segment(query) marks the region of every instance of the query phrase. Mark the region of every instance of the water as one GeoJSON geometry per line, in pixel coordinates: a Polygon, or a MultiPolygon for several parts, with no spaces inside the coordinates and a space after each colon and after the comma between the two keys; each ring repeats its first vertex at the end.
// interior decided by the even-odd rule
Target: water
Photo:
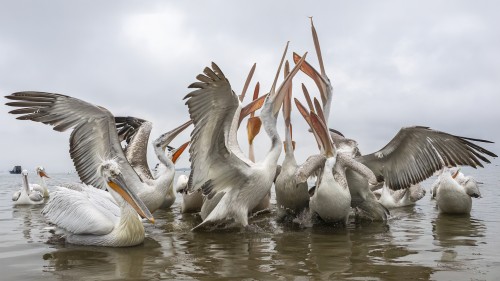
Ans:
{"type": "MultiPolygon", "coordinates": [[[[256,216],[249,221],[256,227],[251,231],[232,231],[209,233],[193,233],[189,230],[201,221],[197,215],[179,213],[180,207],[179,198],[171,210],[155,212],[156,224],[145,224],[147,237],[143,245],[127,248],[105,248],[46,243],[51,236],[41,213],[41,206],[12,207],[11,194],[20,187],[21,180],[20,175],[0,174],[0,280],[127,280],[196,279],[217,280],[224,277],[275,280],[339,279],[352,280],[397,280],[406,279],[429,280],[496,280],[500,273],[500,205],[500,167],[493,164],[482,170],[462,169],[466,175],[472,175],[485,184],[480,187],[483,198],[473,201],[473,208],[470,217],[443,216],[438,213],[428,194],[413,207],[392,210],[392,217],[387,223],[353,224],[342,230],[326,226],[302,227],[295,225],[283,225],[274,221],[274,211],[256,216]]],[[[59,182],[78,179],[75,174],[53,174],[48,182],[50,186],[59,182]]],[[[428,180],[423,184],[428,191],[432,180],[428,180]]],[[[31,182],[37,182],[34,176],[30,175],[31,182]]]]}

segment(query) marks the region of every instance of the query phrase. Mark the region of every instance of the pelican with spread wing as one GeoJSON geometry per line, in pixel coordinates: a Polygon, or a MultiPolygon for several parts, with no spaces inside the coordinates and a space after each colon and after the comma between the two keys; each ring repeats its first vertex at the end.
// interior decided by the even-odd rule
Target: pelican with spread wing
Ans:
{"type": "MultiPolygon", "coordinates": [[[[492,142],[484,140],[457,136],[422,126],[402,128],[392,140],[382,149],[374,153],[366,155],[361,155],[357,147],[357,142],[331,131],[332,138],[337,147],[344,146],[344,151],[357,161],[368,167],[376,175],[378,182],[385,182],[386,186],[393,190],[405,189],[417,184],[433,175],[433,173],[447,166],[467,165],[473,167],[483,167],[482,162],[491,163],[485,156],[496,157],[498,156],[471,141],[487,143],[492,142]]],[[[385,220],[387,213],[378,203],[375,196],[370,190],[366,177],[351,169],[347,169],[346,175],[352,198],[352,206],[355,207],[369,218],[375,220],[385,220]]],[[[328,120],[330,103],[332,94],[330,81],[326,75],[322,61],[316,31],[311,19],[312,31],[317,53],[320,60],[321,74],[305,61],[301,70],[314,80],[319,89],[323,103],[325,119],[328,120]]],[[[294,53],[294,61],[297,62],[302,58],[294,53]]]]}
{"type": "MultiPolygon", "coordinates": [[[[166,165],[166,161],[161,161],[154,176],[147,162],[147,152],[148,142],[152,126],[151,122],[138,118],[127,116],[129,117],[115,117],[119,137],[126,141],[125,154],[127,159],[142,180],[152,182],[162,175],[170,172],[166,165]]],[[[177,135],[179,130],[183,130],[193,123],[190,119],[177,129],[166,133],[162,135],[152,143],[158,159],[163,159],[165,153],[165,149],[177,135]]],[[[174,202],[176,198],[173,186],[173,181],[172,179],[166,188],[167,190],[164,201],[160,206],[161,209],[169,209],[174,202]]],[[[169,148],[167,158],[171,159],[174,164],[190,142],[186,142],[177,149],[169,148]]]]}
{"type": "MultiPolygon", "coordinates": [[[[166,171],[151,181],[143,180],[129,163],[121,146],[116,127],[114,116],[106,109],[69,96],[54,93],[36,92],[29,91],[14,93],[5,97],[11,100],[7,105],[19,108],[9,112],[13,114],[22,114],[16,119],[25,120],[30,120],[54,126],[54,130],[62,132],[72,128],[70,139],[70,154],[77,172],[83,183],[102,189],[107,187],[106,181],[97,173],[104,159],[114,159],[119,166],[121,173],[129,188],[135,192],[148,208],[151,213],[158,209],[163,202],[167,192],[167,188],[174,177],[174,162],[163,153],[157,153],[158,158],[165,166],[166,171]]],[[[181,126],[169,132],[170,137],[174,137],[188,126],[181,126]]],[[[155,150],[165,149],[161,144],[155,144],[155,150]]]]}
{"type": "Polygon", "coordinates": [[[248,226],[248,212],[255,207],[270,190],[275,176],[277,161],[280,155],[282,146],[280,137],[276,129],[277,115],[281,107],[286,92],[292,78],[297,72],[301,62],[294,68],[276,92],[276,81],[284,59],[284,53],[277,75],[270,92],[265,99],[260,117],[265,131],[271,139],[272,145],[271,149],[262,161],[254,163],[243,154],[238,144],[236,133],[240,119],[241,111],[240,102],[237,95],[232,91],[230,84],[218,66],[213,62],[211,68],[205,68],[204,73],[197,76],[198,81],[189,86],[196,89],[185,97],[195,127],[192,133],[192,142],[190,147],[191,163],[191,173],[189,185],[189,190],[194,191],[201,188],[203,193],[210,199],[220,192],[224,192],[223,196],[204,221],[193,229],[197,229],[209,223],[215,223],[228,219],[233,219],[242,226],[248,226]]]}

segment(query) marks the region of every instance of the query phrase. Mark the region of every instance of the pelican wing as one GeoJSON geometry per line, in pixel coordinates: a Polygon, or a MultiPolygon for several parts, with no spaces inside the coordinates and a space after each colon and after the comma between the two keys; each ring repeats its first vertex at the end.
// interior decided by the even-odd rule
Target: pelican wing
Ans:
{"type": "Polygon", "coordinates": [[[241,110],[239,99],[231,89],[229,82],[216,64],[212,63],[212,68],[205,68],[204,73],[197,76],[198,81],[188,87],[196,89],[185,97],[189,110],[190,116],[194,124],[194,129],[191,134],[190,158],[191,164],[191,172],[188,185],[190,192],[202,188],[204,194],[212,196],[217,192],[231,186],[242,186],[246,178],[243,171],[252,164],[243,156],[236,140],[236,131],[241,110]]]}
{"type": "Polygon", "coordinates": [[[104,235],[109,233],[115,228],[115,222],[113,216],[108,213],[102,211],[102,208],[98,208],[87,195],[86,193],[62,187],[58,187],[53,193],[49,201],[42,211],[42,214],[52,223],[65,230],[74,234],[83,234],[104,235]]]}
{"type": "Polygon", "coordinates": [[[317,154],[319,155],[314,155],[309,157],[302,165],[300,165],[295,174],[296,179],[297,183],[306,182],[309,177],[316,174],[318,170],[323,169],[326,161],[326,156],[322,154],[317,154]]]}
{"type": "Polygon", "coordinates": [[[115,124],[113,115],[106,109],[69,96],[51,93],[39,92],[18,92],[5,97],[16,101],[7,103],[7,105],[20,108],[9,112],[13,114],[24,114],[16,118],[22,120],[30,120],[54,126],[54,130],[61,132],[73,128],[70,138],[70,154],[80,178],[86,184],[103,189],[107,187],[105,180],[99,175],[98,170],[103,160],[112,157],[120,164],[122,174],[130,180],[141,181],[127,160],[121,147],[115,124]]]}
{"type": "Polygon", "coordinates": [[[148,147],[150,133],[152,129],[152,123],[142,119],[128,116],[130,117],[115,117],[116,126],[120,140],[125,140],[127,144],[124,150],[126,157],[130,164],[139,175],[145,179],[153,180],[154,178],[151,173],[147,160],[147,145],[148,147]]]}
{"type": "Polygon", "coordinates": [[[418,183],[430,177],[435,172],[446,166],[467,165],[476,168],[477,166],[484,167],[480,161],[491,163],[485,156],[498,157],[495,154],[471,142],[474,141],[492,143],[488,141],[456,136],[446,133],[434,130],[427,127],[416,126],[414,127],[402,128],[394,138],[382,149],[374,153],[358,157],[356,159],[371,169],[377,177],[377,181],[384,181],[387,186],[394,190],[411,187],[410,185],[418,183]]]}

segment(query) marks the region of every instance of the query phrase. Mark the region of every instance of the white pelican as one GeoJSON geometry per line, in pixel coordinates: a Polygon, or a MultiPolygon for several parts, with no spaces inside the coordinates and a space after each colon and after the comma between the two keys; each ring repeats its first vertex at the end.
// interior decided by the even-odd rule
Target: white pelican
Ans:
{"type": "Polygon", "coordinates": [[[111,204],[104,197],[94,196],[99,192],[105,192],[94,188],[81,186],[81,191],[60,187],[56,190],[42,212],[45,217],[59,228],[63,230],[66,242],[73,244],[115,247],[124,247],[137,245],[143,242],[145,237],[144,227],[137,213],[154,223],[154,219],[148,209],[133,190],[129,188],[121,171],[119,163],[114,160],[107,160],[102,162],[101,166],[98,172],[101,177],[108,187],[109,192],[116,202],[119,208],[119,216],[114,211],[117,205],[111,204]]]}
{"type": "MultiPolygon", "coordinates": [[[[127,144],[124,150],[128,161],[143,181],[153,181],[166,172],[164,163],[160,162],[156,169],[156,172],[153,176],[147,162],[147,152],[148,142],[152,126],[151,122],[138,118],[127,116],[129,117],[115,117],[119,137],[125,140],[127,144]]],[[[193,123],[189,120],[178,128],[162,135],[153,142],[156,154],[159,159],[163,157],[165,149],[179,132],[183,130],[193,123]]],[[[176,197],[173,186],[173,179],[166,188],[167,190],[165,198],[159,208],[168,210],[175,201],[176,197]]],[[[177,149],[170,148],[167,156],[174,164],[178,158],[190,142],[186,142],[177,149]]]]}
{"type": "Polygon", "coordinates": [[[28,181],[28,172],[27,170],[23,170],[21,174],[22,176],[23,183],[20,190],[15,192],[12,197],[13,203],[15,205],[35,205],[44,203],[44,201],[43,194],[38,191],[34,190],[30,190],[29,184],[28,181]]]}
{"type": "Polygon", "coordinates": [[[409,188],[397,190],[393,190],[389,188],[384,184],[381,188],[372,192],[378,197],[378,201],[385,207],[389,209],[407,206],[415,205],[417,201],[424,197],[426,193],[425,189],[420,184],[412,185],[409,188]]]}
{"type": "Polygon", "coordinates": [[[439,177],[439,181],[437,189],[434,193],[436,198],[438,208],[441,213],[454,214],[469,214],[472,207],[472,201],[471,197],[477,198],[482,197],[477,186],[473,184],[465,185],[460,184],[464,180],[458,181],[456,179],[459,173],[459,169],[452,173],[451,169],[445,168],[439,177]]]}
{"type": "Polygon", "coordinates": [[[236,133],[240,117],[241,108],[239,99],[231,89],[229,82],[216,64],[212,62],[212,68],[205,68],[204,73],[197,76],[198,81],[189,86],[197,89],[186,96],[189,112],[195,126],[192,135],[192,141],[190,149],[191,159],[191,172],[189,188],[192,192],[201,188],[203,192],[209,199],[214,197],[217,193],[224,192],[223,196],[216,206],[204,220],[197,226],[193,230],[212,222],[217,222],[231,218],[244,227],[248,226],[248,212],[254,208],[270,190],[275,176],[277,163],[281,150],[282,143],[276,128],[277,115],[290,82],[300,66],[300,61],[276,92],[276,83],[285,55],[284,53],[279,69],[269,94],[265,100],[260,117],[266,133],[271,139],[272,145],[271,149],[263,161],[254,163],[245,157],[238,145],[236,133]]]}
{"type": "Polygon", "coordinates": [[[188,193],[188,177],[185,175],[180,175],[177,180],[176,185],[176,192],[182,194],[181,213],[195,213],[200,211],[203,204],[203,196],[201,190],[198,190],[192,193],[188,193]]]}
{"type": "MultiPolygon", "coordinates": [[[[282,164],[280,172],[275,181],[276,202],[280,212],[279,216],[283,217],[287,214],[297,215],[309,207],[309,199],[308,186],[307,182],[296,183],[295,174],[299,166],[297,163],[294,155],[295,143],[292,139],[291,108],[292,86],[290,86],[283,103],[283,115],[285,123],[285,141],[284,143],[285,157],[282,164]]],[[[285,75],[287,75],[289,71],[288,60],[285,65],[285,75]]]]}
{"type": "MultiPolygon", "coordinates": [[[[54,126],[55,131],[65,131],[73,127],[70,138],[70,154],[80,179],[86,184],[103,189],[108,185],[97,173],[103,158],[111,158],[115,159],[128,186],[137,194],[152,213],[160,207],[163,202],[167,192],[167,188],[174,177],[174,162],[163,153],[156,153],[158,158],[163,165],[163,170],[157,178],[151,181],[141,179],[128,161],[121,146],[115,123],[114,116],[106,109],[69,96],[51,93],[37,92],[18,92],[5,97],[15,101],[7,103],[7,105],[20,108],[9,112],[13,114],[24,114],[16,118],[22,120],[30,120],[54,126]]],[[[181,126],[168,133],[172,139],[187,126],[181,126]]],[[[155,150],[162,150],[164,143],[155,143],[155,150]]]]}
{"type": "Polygon", "coordinates": [[[39,165],[36,169],[37,175],[39,176],[40,180],[40,184],[30,184],[30,188],[37,191],[41,193],[44,198],[49,198],[49,191],[46,183],[45,178],[49,178],[49,177],[45,171],[44,167],[40,166],[39,165]]]}
{"type": "Polygon", "coordinates": [[[309,114],[305,107],[295,98],[295,102],[300,112],[311,128],[315,136],[321,151],[322,157],[315,156],[309,157],[306,161],[296,172],[296,181],[300,183],[305,182],[313,174],[317,175],[317,179],[315,191],[310,199],[309,206],[312,213],[318,214],[321,219],[329,223],[335,223],[339,222],[346,225],[351,208],[351,194],[347,183],[346,174],[346,169],[349,168],[358,172],[368,179],[371,184],[377,184],[376,176],[367,168],[344,153],[339,153],[336,148],[330,136],[328,128],[325,123],[324,115],[318,101],[315,98],[316,109],[310,108],[309,114]]]}
{"type": "MultiPolygon", "coordinates": [[[[430,129],[430,127],[416,126],[401,129],[395,137],[382,149],[372,154],[357,156],[357,143],[334,133],[330,133],[336,145],[341,141],[351,146],[352,157],[372,170],[379,182],[384,181],[389,188],[395,190],[409,188],[412,184],[416,184],[428,178],[436,171],[446,166],[468,165],[474,167],[484,167],[479,160],[490,163],[484,154],[493,157],[498,157],[495,154],[471,142],[476,141],[490,143],[490,141],[461,137],[430,129]]],[[[364,176],[348,168],[346,175],[352,198],[352,205],[363,212],[369,218],[373,220],[386,220],[387,213],[377,201],[375,196],[369,189],[368,183],[364,176]]],[[[324,70],[316,32],[311,19],[313,36],[321,67],[321,75],[305,61],[301,70],[315,81],[320,91],[326,120],[328,120],[329,112],[329,104],[331,100],[331,84],[324,70]]],[[[298,61],[301,57],[294,53],[294,61],[298,61]]]]}

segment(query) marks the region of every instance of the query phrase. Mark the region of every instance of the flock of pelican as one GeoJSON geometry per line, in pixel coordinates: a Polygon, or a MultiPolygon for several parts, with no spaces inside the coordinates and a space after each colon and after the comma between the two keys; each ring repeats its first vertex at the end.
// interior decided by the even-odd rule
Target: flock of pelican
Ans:
{"type": "MultiPolygon", "coordinates": [[[[17,119],[34,121],[50,125],[58,132],[70,130],[70,155],[81,182],[55,187],[42,212],[49,222],[57,227],[68,243],[116,247],[137,245],[143,242],[145,235],[142,218],[154,223],[153,213],[160,208],[167,209],[175,202],[176,192],[182,195],[181,212],[199,212],[202,221],[191,230],[212,230],[218,227],[232,225],[247,227],[250,214],[270,208],[271,189],[274,184],[279,219],[292,218],[307,213],[326,223],[345,225],[353,210],[358,218],[381,222],[388,218],[390,208],[411,205],[424,196],[425,192],[419,183],[440,171],[439,178],[433,186],[432,193],[441,212],[456,213],[469,213],[471,208],[471,197],[481,197],[476,182],[451,169],[460,166],[484,167],[482,162],[489,163],[488,157],[498,156],[474,143],[490,141],[461,137],[419,126],[402,128],[390,142],[377,152],[363,155],[359,151],[356,140],[349,139],[328,125],[333,88],[325,70],[317,33],[311,19],[311,26],[320,72],[306,61],[307,53],[303,55],[293,54],[294,68],[285,60],[288,47],[287,43],[270,90],[259,98],[259,83],[257,83],[252,101],[243,107],[242,102],[256,66],[249,73],[243,92],[238,96],[217,64],[213,63],[196,77],[198,81],[189,86],[192,90],[185,98],[190,120],[162,135],[152,142],[155,154],[160,164],[153,170],[147,164],[147,151],[152,124],[145,120],[133,117],[116,117],[107,109],[70,96],[41,92],[18,92],[7,96],[9,106],[16,107],[9,113],[19,115],[17,119]],[[300,165],[295,158],[291,114],[293,103],[308,125],[319,150],[300,165]],[[306,106],[292,95],[292,80],[300,70],[315,82],[320,96],[312,98],[307,88],[302,84],[306,106]],[[180,175],[174,191],[175,162],[189,144],[191,169],[189,177],[180,175]],[[263,159],[256,161],[252,143],[262,126],[272,145],[263,159]],[[237,132],[242,122],[249,114],[247,129],[249,147],[248,157],[238,145],[237,132]],[[177,148],[169,147],[172,139],[192,125],[191,140],[177,148]],[[285,128],[284,143],[276,128],[279,112],[283,114],[285,128]],[[285,154],[283,162],[278,164],[283,147],[285,154]],[[282,67],[284,80],[278,85],[282,67]],[[313,178],[316,182],[312,188],[308,183],[313,178]],[[260,109],[259,117],[255,112],[260,109]]],[[[27,171],[23,171],[23,187],[13,195],[14,204],[41,204],[49,196],[44,178],[47,174],[42,167],[36,170],[43,184],[37,187],[28,185],[27,171]]]]}

